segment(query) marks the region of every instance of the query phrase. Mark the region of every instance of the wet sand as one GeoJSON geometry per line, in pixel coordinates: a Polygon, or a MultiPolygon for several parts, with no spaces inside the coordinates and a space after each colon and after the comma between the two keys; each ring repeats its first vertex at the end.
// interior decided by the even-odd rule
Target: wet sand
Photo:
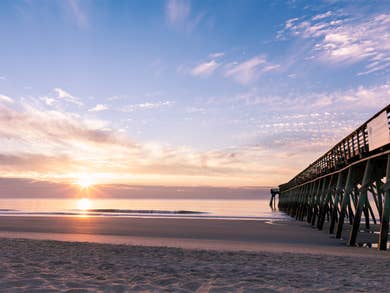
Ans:
{"type": "Polygon", "coordinates": [[[345,241],[336,239],[332,236],[311,227],[305,223],[294,221],[280,221],[272,222],[268,221],[240,220],[152,218],[69,217],[3,216],[0,219],[0,237],[43,239],[120,244],[179,247],[179,248],[233,250],[298,252],[332,254],[364,254],[368,255],[378,253],[373,249],[352,249],[345,246],[345,241]]]}

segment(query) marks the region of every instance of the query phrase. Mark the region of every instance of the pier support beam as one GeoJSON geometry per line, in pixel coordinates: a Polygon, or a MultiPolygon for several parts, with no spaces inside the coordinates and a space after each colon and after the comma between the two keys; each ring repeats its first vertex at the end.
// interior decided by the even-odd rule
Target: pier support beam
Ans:
{"type": "Polygon", "coordinates": [[[332,234],[334,233],[335,224],[337,219],[338,207],[341,195],[342,195],[343,173],[344,172],[339,172],[338,175],[336,186],[334,204],[333,202],[333,207],[331,210],[331,220],[329,229],[329,233],[332,234]]]}
{"type": "Polygon", "coordinates": [[[352,172],[352,168],[351,166],[348,170],[348,174],[347,176],[346,183],[344,191],[344,196],[342,201],[339,219],[336,235],[336,238],[339,239],[341,238],[342,231],[344,223],[345,216],[347,207],[350,201],[350,194],[352,190],[352,176],[353,176],[352,172]]]}
{"type": "MultiPolygon", "coordinates": [[[[349,243],[350,246],[355,246],[357,237],[360,227],[361,215],[363,211],[364,208],[367,208],[368,197],[367,195],[368,185],[372,182],[373,165],[371,160],[368,160],[366,164],[362,182],[362,185],[359,191],[359,198],[356,207],[352,229],[350,234],[349,243]]],[[[367,214],[366,217],[368,217],[367,214]]]]}
{"type": "Polygon", "coordinates": [[[318,218],[317,228],[320,230],[322,230],[324,225],[326,214],[328,212],[329,208],[329,201],[330,203],[332,197],[332,193],[333,189],[336,189],[332,186],[334,185],[334,181],[335,175],[331,175],[329,179],[328,186],[326,190],[325,191],[320,207],[319,220],[318,218]]]}
{"type": "Polygon", "coordinates": [[[380,227],[380,231],[379,244],[378,246],[379,250],[385,250],[387,249],[387,245],[389,229],[390,206],[390,156],[389,154],[387,158],[386,179],[386,183],[384,187],[383,186],[384,196],[384,202],[383,206],[381,223],[380,227]]]}

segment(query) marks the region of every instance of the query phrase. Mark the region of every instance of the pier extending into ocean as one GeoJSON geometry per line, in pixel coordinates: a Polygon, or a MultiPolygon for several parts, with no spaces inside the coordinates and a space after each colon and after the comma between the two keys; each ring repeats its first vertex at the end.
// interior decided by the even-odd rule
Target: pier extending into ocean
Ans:
{"type": "Polygon", "coordinates": [[[390,105],[388,105],[338,143],[322,156],[288,182],[279,186],[279,209],[301,221],[306,221],[320,230],[326,229],[330,234],[335,234],[336,238],[342,238],[347,240],[349,246],[364,245],[378,245],[379,250],[387,250],[388,242],[390,207],[390,105]]]}

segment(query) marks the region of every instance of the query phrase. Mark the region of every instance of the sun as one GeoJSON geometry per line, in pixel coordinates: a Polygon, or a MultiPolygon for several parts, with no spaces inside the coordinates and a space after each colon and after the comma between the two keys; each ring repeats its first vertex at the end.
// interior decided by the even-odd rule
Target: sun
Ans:
{"type": "Polygon", "coordinates": [[[81,187],[81,188],[85,189],[90,187],[94,185],[95,184],[94,180],[90,177],[85,175],[83,175],[76,179],[75,183],[81,187]]]}
{"type": "Polygon", "coordinates": [[[91,201],[89,199],[85,198],[82,198],[77,201],[77,208],[80,210],[85,211],[90,209],[91,205],[91,201]]]}

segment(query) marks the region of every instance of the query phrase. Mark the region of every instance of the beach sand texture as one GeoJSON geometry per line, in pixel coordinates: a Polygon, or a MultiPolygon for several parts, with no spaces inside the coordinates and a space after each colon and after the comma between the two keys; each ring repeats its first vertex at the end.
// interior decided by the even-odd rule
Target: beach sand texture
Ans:
{"type": "Polygon", "coordinates": [[[176,248],[135,246],[40,240],[12,239],[0,239],[0,292],[53,292],[57,291],[76,292],[253,292],[384,292],[390,288],[389,266],[390,260],[387,256],[365,255],[343,256],[293,253],[223,251],[207,250],[195,250],[176,248]]]}

